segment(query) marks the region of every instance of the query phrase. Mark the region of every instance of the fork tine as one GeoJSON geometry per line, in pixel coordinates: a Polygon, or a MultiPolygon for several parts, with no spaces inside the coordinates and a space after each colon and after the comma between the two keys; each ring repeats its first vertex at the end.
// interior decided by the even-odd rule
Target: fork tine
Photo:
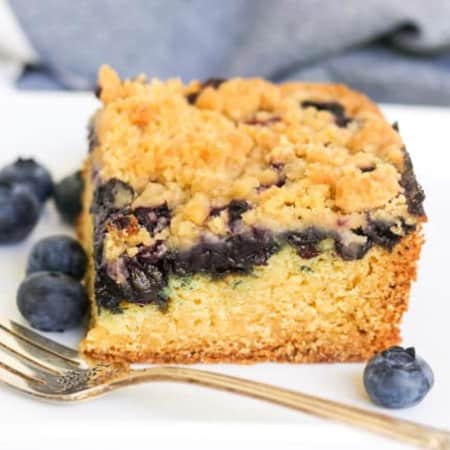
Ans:
{"type": "Polygon", "coordinates": [[[36,391],[33,389],[32,384],[28,380],[17,374],[10,368],[0,362],[0,384],[4,384],[16,390],[29,394],[35,394],[36,391]]]}
{"type": "Polygon", "coordinates": [[[55,396],[52,387],[57,383],[58,377],[33,366],[12,356],[0,349],[0,384],[4,384],[22,392],[43,398],[51,399],[55,396]]]}
{"type": "Polygon", "coordinates": [[[35,347],[56,357],[58,357],[75,366],[85,366],[86,363],[81,359],[77,351],[58,343],[43,336],[11,320],[0,318],[0,329],[28,343],[35,347]]]}
{"type": "Polygon", "coordinates": [[[19,377],[20,377],[29,383],[36,384],[36,385],[45,384],[47,379],[54,376],[15,357],[7,353],[0,349],[0,367],[19,377]]]}
{"type": "Polygon", "coordinates": [[[4,329],[0,328],[0,348],[17,357],[49,372],[57,375],[61,375],[63,369],[72,370],[78,368],[78,365],[55,356],[52,354],[42,350],[38,347],[34,346],[23,340],[18,338],[12,334],[4,331],[4,329]]]}

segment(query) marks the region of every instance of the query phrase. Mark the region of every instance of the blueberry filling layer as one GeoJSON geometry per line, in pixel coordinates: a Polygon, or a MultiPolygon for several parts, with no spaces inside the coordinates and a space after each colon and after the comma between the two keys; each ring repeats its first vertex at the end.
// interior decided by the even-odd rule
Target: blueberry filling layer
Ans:
{"type": "Polygon", "coordinates": [[[338,127],[345,127],[353,120],[346,116],[344,106],[337,102],[320,102],[316,101],[306,100],[301,103],[302,108],[312,107],[320,111],[327,111],[333,114],[335,122],[338,127]]]}
{"type": "MultiPolygon", "coordinates": [[[[369,218],[365,227],[351,230],[359,238],[349,243],[344,241],[338,232],[311,227],[299,232],[275,233],[269,230],[254,228],[241,232],[236,225],[241,219],[242,214],[253,206],[244,200],[234,200],[224,207],[211,211],[211,215],[216,215],[225,209],[228,213],[231,235],[221,239],[204,239],[188,250],[182,251],[168,249],[163,241],[157,241],[153,246],[141,246],[133,257],[124,254],[112,262],[106,263],[103,258],[103,244],[106,230],[111,225],[119,230],[127,229],[138,224],[145,227],[152,236],[170,224],[171,216],[167,203],[153,208],[141,207],[132,209],[131,204],[135,194],[132,188],[126,183],[117,179],[112,179],[96,189],[91,210],[95,213],[94,220],[94,255],[96,271],[95,286],[96,299],[98,306],[120,313],[120,303],[124,299],[132,303],[143,304],[154,303],[163,310],[168,307],[166,289],[170,275],[183,276],[199,273],[207,274],[213,277],[219,277],[232,273],[248,274],[257,266],[266,264],[269,258],[285,245],[293,246],[301,258],[308,259],[318,256],[321,252],[320,244],[325,239],[333,239],[336,253],[345,260],[353,260],[362,258],[372,246],[376,245],[392,250],[402,237],[392,231],[392,224],[369,218]]],[[[409,234],[415,227],[402,222],[403,234],[409,234]]]]}
{"type": "Polygon", "coordinates": [[[280,244],[274,235],[266,230],[253,229],[245,233],[230,236],[225,239],[215,242],[204,241],[196,245],[188,251],[180,252],[173,251],[168,253],[166,257],[167,263],[167,267],[171,273],[181,276],[197,273],[205,273],[218,277],[231,273],[250,273],[254,266],[266,264],[268,259],[280,248],[280,244]]]}

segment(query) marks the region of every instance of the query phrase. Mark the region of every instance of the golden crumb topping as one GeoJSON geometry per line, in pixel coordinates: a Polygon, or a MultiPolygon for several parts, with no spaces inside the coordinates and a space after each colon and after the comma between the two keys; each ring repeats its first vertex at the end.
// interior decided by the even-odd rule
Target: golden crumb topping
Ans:
{"type": "MultiPolygon", "coordinates": [[[[335,228],[345,223],[349,228],[359,226],[369,210],[396,220],[400,217],[409,222],[417,222],[419,218],[409,215],[401,179],[405,159],[401,137],[385,120],[376,106],[364,96],[343,86],[307,83],[289,83],[278,85],[259,79],[213,80],[205,83],[195,82],[185,85],[177,78],[164,82],[154,79],[147,82],[142,78],[122,81],[110,67],[102,66],[99,75],[100,99],[103,105],[95,117],[95,146],[89,158],[104,182],[114,177],[130,184],[136,192],[133,207],[155,207],[166,203],[171,212],[168,242],[174,246],[189,246],[205,233],[221,236],[227,233],[228,213],[219,209],[234,200],[244,199],[252,206],[241,214],[241,227],[262,226],[281,231],[304,228],[312,224],[335,228]],[[219,208],[218,215],[210,213],[219,208]]],[[[148,241],[149,235],[141,232],[143,241],[148,241]]],[[[136,233],[132,244],[137,246],[139,240],[136,233]]],[[[120,236],[122,244],[131,238],[120,236]]]]}

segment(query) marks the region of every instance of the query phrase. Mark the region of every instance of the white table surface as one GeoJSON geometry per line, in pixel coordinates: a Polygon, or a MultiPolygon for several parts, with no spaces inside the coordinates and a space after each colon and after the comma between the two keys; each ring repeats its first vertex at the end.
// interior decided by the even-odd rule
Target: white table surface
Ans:
{"type": "MultiPolygon", "coordinates": [[[[90,403],[63,406],[45,403],[21,396],[0,385],[0,450],[28,449],[117,448],[145,447],[157,449],[176,448],[190,449],[243,447],[247,449],[286,448],[339,448],[343,449],[409,448],[372,435],[254,400],[193,386],[163,383],[156,383],[126,389],[90,403]]],[[[404,345],[413,346],[429,362],[435,372],[436,384],[422,404],[410,409],[398,411],[384,411],[395,416],[449,429],[450,425],[450,253],[450,109],[397,106],[383,107],[390,121],[397,120],[416,167],[416,172],[427,194],[426,207],[429,217],[426,232],[427,241],[420,264],[419,281],[413,286],[410,309],[405,318],[403,327],[404,345]]],[[[48,166],[57,179],[79,167],[86,152],[86,122],[97,104],[94,98],[86,94],[0,92],[0,165],[20,156],[34,156],[48,166]]],[[[290,388],[374,410],[382,411],[369,403],[362,386],[362,364],[323,364],[317,365],[259,364],[247,366],[217,365],[208,368],[290,388]]],[[[58,232],[72,232],[68,227],[62,226],[50,202],[41,221],[30,237],[23,244],[0,248],[0,315],[22,321],[15,305],[16,288],[23,276],[28,250],[39,238],[58,232]]],[[[56,340],[75,346],[82,331],[52,335],[56,340]]]]}

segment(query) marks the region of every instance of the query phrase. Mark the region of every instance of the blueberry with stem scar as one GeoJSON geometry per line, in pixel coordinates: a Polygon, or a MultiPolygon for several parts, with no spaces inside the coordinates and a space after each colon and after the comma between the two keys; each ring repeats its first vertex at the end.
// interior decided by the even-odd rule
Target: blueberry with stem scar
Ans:
{"type": "Polygon", "coordinates": [[[368,362],[364,372],[364,385],[369,396],[374,403],[380,406],[392,409],[410,407],[420,402],[425,396],[434,384],[434,378],[433,373],[429,365],[422,359],[415,354],[414,348],[405,348],[394,346],[376,355],[368,362]]]}

